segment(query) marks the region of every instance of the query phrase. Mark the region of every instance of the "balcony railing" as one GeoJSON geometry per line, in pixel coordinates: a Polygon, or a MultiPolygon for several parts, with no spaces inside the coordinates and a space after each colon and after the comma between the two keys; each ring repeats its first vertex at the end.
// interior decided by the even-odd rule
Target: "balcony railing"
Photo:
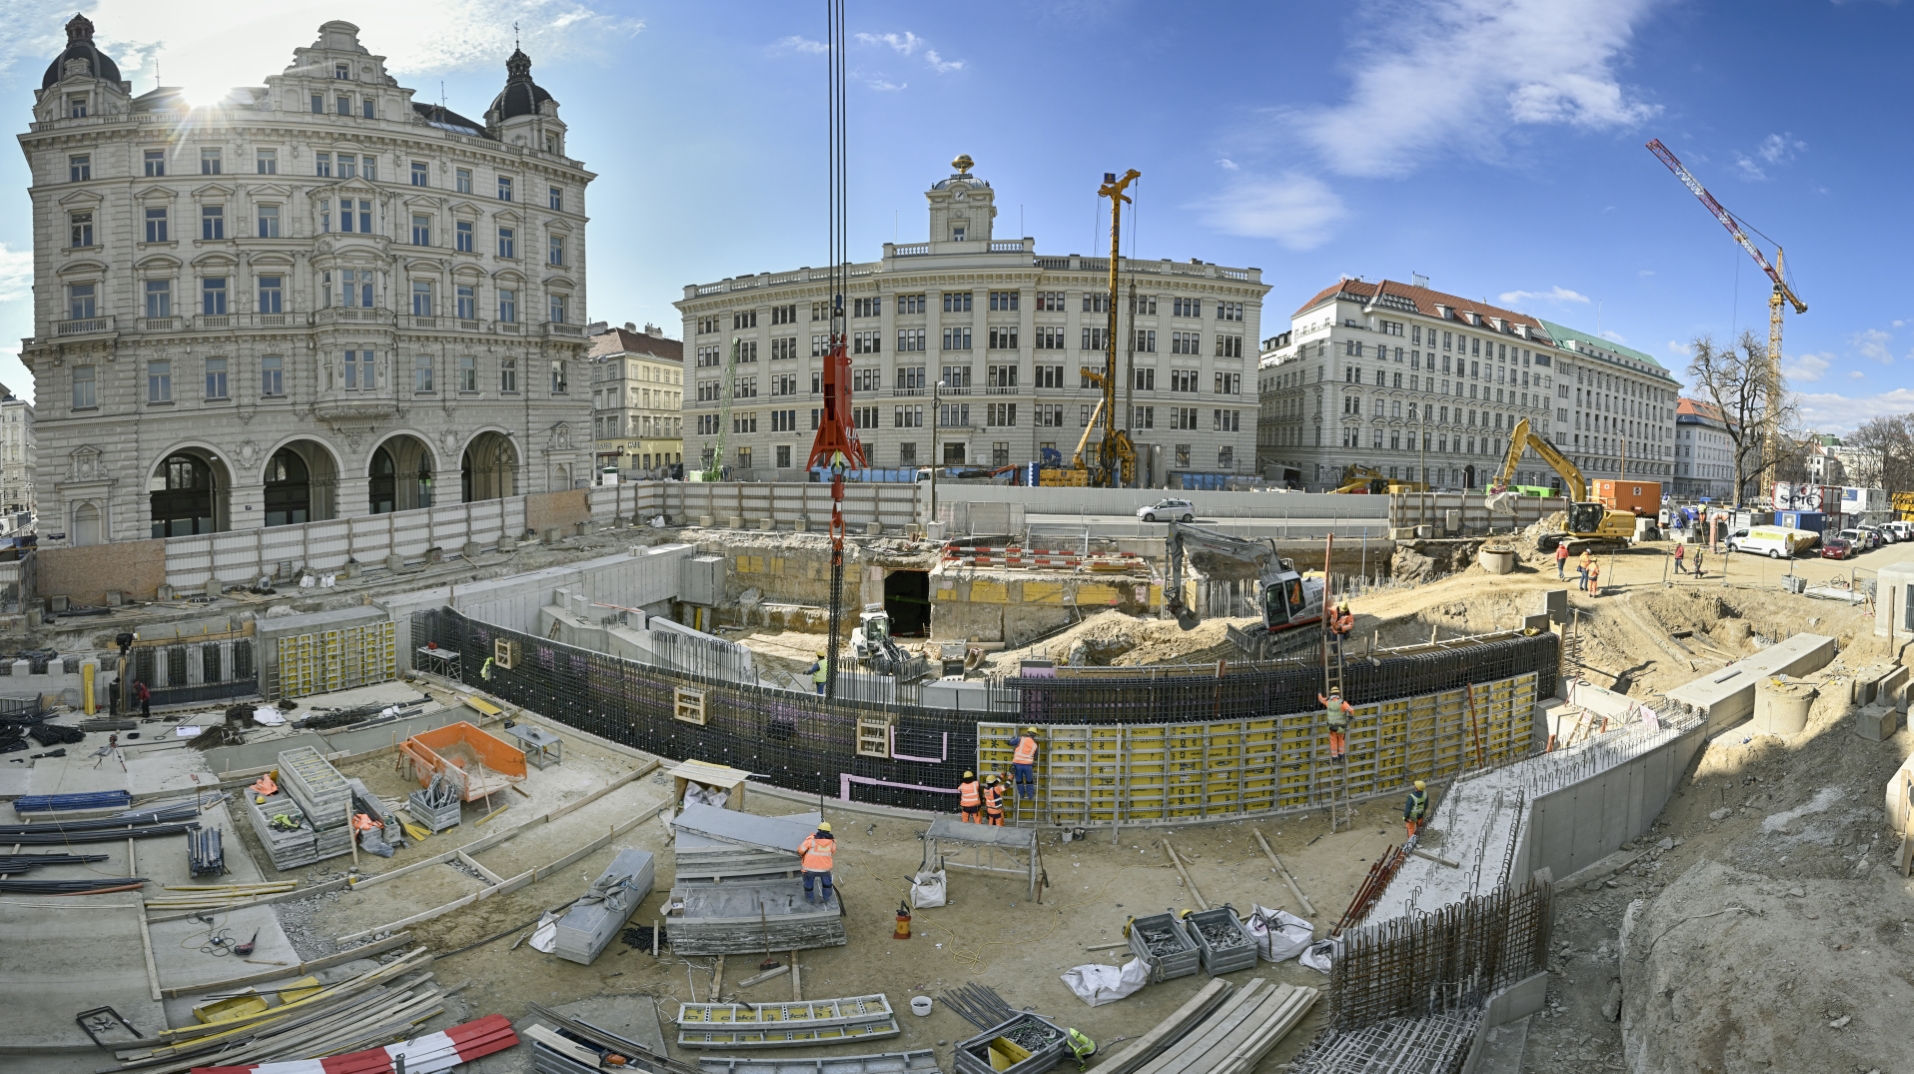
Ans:
{"type": "Polygon", "coordinates": [[[54,335],[60,337],[110,333],[114,331],[115,322],[113,316],[72,319],[54,322],[54,335]]]}
{"type": "Polygon", "coordinates": [[[414,314],[410,317],[411,326],[417,328],[434,329],[438,328],[439,318],[435,316],[414,314]]]}
{"type": "Polygon", "coordinates": [[[926,388],[916,388],[901,387],[891,389],[890,393],[892,397],[920,397],[927,396],[930,391],[926,388]]]}
{"type": "Polygon", "coordinates": [[[177,330],[181,325],[182,318],[176,317],[146,317],[140,319],[139,327],[143,331],[168,331],[177,330]]]}
{"type": "Polygon", "coordinates": [[[989,395],[1017,395],[1022,393],[1023,389],[1015,385],[990,385],[985,387],[984,394],[989,395]]]}
{"type": "Polygon", "coordinates": [[[548,338],[553,337],[583,339],[583,326],[579,325],[555,322],[546,322],[545,327],[545,334],[548,338]]]}

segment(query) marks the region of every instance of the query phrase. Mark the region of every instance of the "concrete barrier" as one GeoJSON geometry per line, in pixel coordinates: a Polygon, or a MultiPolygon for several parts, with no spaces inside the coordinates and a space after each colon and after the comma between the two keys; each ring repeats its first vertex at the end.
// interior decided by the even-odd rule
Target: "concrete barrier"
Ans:
{"type": "Polygon", "coordinates": [[[1708,733],[1712,735],[1752,716],[1755,710],[1755,685],[1760,679],[1775,675],[1801,677],[1826,665],[1835,656],[1836,644],[1832,637],[1808,634],[1798,634],[1766,649],[1668,692],[1667,697],[1705,715],[1708,733]]]}

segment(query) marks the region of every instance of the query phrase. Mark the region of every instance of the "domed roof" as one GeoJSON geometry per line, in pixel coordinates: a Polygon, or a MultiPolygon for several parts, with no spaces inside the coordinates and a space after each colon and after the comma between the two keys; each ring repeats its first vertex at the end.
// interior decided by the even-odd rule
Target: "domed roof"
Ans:
{"type": "Polygon", "coordinates": [[[488,112],[488,121],[497,122],[519,116],[538,114],[542,103],[553,99],[550,94],[534,83],[530,73],[532,60],[521,51],[517,49],[507,60],[508,79],[505,87],[495,99],[488,112]]]}
{"type": "Polygon", "coordinates": [[[78,58],[87,60],[93,77],[118,83],[121,77],[116,62],[96,49],[93,42],[94,24],[82,15],[77,14],[66,26],[68,46],[49,66],[43,77],[42,90],[50,87],[62,78],[67,61],[78,58]]]}

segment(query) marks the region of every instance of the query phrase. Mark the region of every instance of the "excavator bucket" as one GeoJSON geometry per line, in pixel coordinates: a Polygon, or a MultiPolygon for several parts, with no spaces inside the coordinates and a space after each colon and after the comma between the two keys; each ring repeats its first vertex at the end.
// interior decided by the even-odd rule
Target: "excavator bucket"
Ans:
{"type": "Polygon", "coordinates": [[[1488,494],[1485,499],[1485,505],[1491,513],[1511,515],[1516,513],[1515,505],[1521,495],[1516,489],[1508,489],[1503,491],[1488,494]]]}

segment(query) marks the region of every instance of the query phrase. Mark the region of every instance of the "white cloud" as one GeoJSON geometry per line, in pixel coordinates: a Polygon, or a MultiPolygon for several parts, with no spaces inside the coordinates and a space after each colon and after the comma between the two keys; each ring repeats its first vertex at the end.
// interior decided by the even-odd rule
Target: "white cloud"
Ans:
{"type": "Polygon", "coordinates": [[[1862,371],[1858,370],[1851,370],[1848,374],[1849,379],[1856,380],[1865,379],[1866,374],[1862,371]]]}
{"type": "Polygon", "coordinates": [[[1591,130],[1633,126],[1660,110],[1633,98],[1620,83],[1614,69],[1656,0],[1384,0],[1364,8],[1358,26],[1362,39],[1347,60],[1354,84],[1345,103],[1294,115],[1301,134],[1337,172],[1359,176],[1400,176],[1427,162],[1430,151],[1458,148],[1484,156],[1498,156],[1504,134],[1522,125],[1562,125],[1591,130]]]}
{"type": "Polygon", "coordinates": [[[1778,163],[1790,160],[1799,152],[1805,151],[1807,147],[1805,143],[1794,138],[1789,131],[1781,134],[1770,134],[1762,143],[1757,151],[1762,158],[1770,163],[1778,163]]]}
{"type": "Polygon", "coordinates": [[[14,250],[0,242],[0,302],[30,298],[33,279],[33,255],[31,250],[14,250]]]}
{"type": "Polygon", "coordinates": [[[890,81],[885,75],[866,75],[860,74],[856,76],[870,88],[882,92],[899,92],[908,88],[908,83],[899,83],[890,81]]]}
{"type": "Polygon", "coordinates": [[[1804,426],[1815,430],[1837,433],[1848,432],[1875,417],[1901,415],[1914,412],[1914,390],[1901,388],[1879,394],[1849,397],[1834,393],[1801,394],[1798,398],[1804,426]]]}
{"type": "Polygon", "coordinates": [[[1642,277],[1651,277],[1657,274],[1653,270],[1644,269],[1638,271],[1638,275],[1642,277]]]}
{"type": "Polygon", "coordinates": [[[1217,165],[1227,171],[1236,171],[1240,170],[1240,166],[1234,161],[1228,158],[1223,158],[1216,161],[1217,165]]]}
{"type": "Polygon", "coordinates": [[[966,65],[965,61],[945,61],[935,49],[926,51],[925,56],[926,61],[935,72],[942,74],[962,70],[966,65]]]}
{"type": "Polygon", "coordinates": [[[1272,179],[1239,178],[1221,193],[1192,206],[1200,211],[1205,224],[1222,233],[1274,240],[1293,250],[1308,250],[1328,240],[1334,225],[1347,214],[1342,202],[1328,186],[1316,178],[1288,171],[1272,179]]]}
{"type": "Polygon", "coordinates": [[[1545,292],[1518,290],[1501,293],[1498,297],[1501,303],[1512,308],[1531,301],[1541,301],[1559,304],[1568,303],[1589,304],[1591,299],[1577,292],[1557,285],[1545,292]]]}
{"type": "Polygon", "coordinates": [[[1604,330],[1598,334],[1601,337],[1620,344],[1627,345],[1627,338],[1615,330],[1604,330]]]}
{"type": "Polygon", "coordinates": [[[1889,334],[1877,329],[1869,329],[1855,334],[1850,338],[1850,342],[1861,355],[1885,365],[1893,363],[1894,359],[1888,344],[1892,338],[1889,334]]]}
{"type": "Polygon", "coordinates": [[[1687,359],[1693,357],[1693,345],[1671,340],[1665,345],[1668,353],[1679,358],[1687,359]]]}
{"type": "MultiPolygon", "coordinates": [[[[909,31],[879,34],[857,33],[853,39],[860,44],[873,47],[888,47],[902,56],[912,57],[922,51],[924,63],[937,74],[949,74],[966,69],[967,62],[962,60],[946,60],[937,50],[929,48],[926,40],[909,31]]],[[[873,88],[900,89],[905,87],[886,83],[882,88],[873,84],[873,88]]]]}
{"type": "Polygon", "coordinates": [[[1746,181],[1765,181],[1767,177],[1765,172],[1755,161],[1738,151],[1735,155],[1735,164],[1739,177],[1746,181]]]}
{"type": "Polygon", "coordinates": [[[1784,355],[1783,366],[1783,376],[1792,381],[1807,383],[1819,382],[1832,365],[1835,356],[1825,353],[1807,353],[1789,357],[1784,355]]]}
{"type": "Polygon", "coordinates": [[[1898,319],[1891,322],[1891,327],[1897,328],[1904,327],[1907,321],[1898,319]]]}
{"type": "Polygon", "coordinates": [[[828,52],[828,47],[824,42],[805,38],[800,35],[790,35],[779,40],[769,47],[767,51],[777,54],[791,53],[806,54],[822,54],[828,52]]]}
{"type": "Polygon", "coordinates": [[[894,32],[877,35],[861,32],[853,35],[858,42],[868,45],[887,45],[904,56],[911,56],[924,42],[913,33],[908,31],[900,34],[894,32]]]}

